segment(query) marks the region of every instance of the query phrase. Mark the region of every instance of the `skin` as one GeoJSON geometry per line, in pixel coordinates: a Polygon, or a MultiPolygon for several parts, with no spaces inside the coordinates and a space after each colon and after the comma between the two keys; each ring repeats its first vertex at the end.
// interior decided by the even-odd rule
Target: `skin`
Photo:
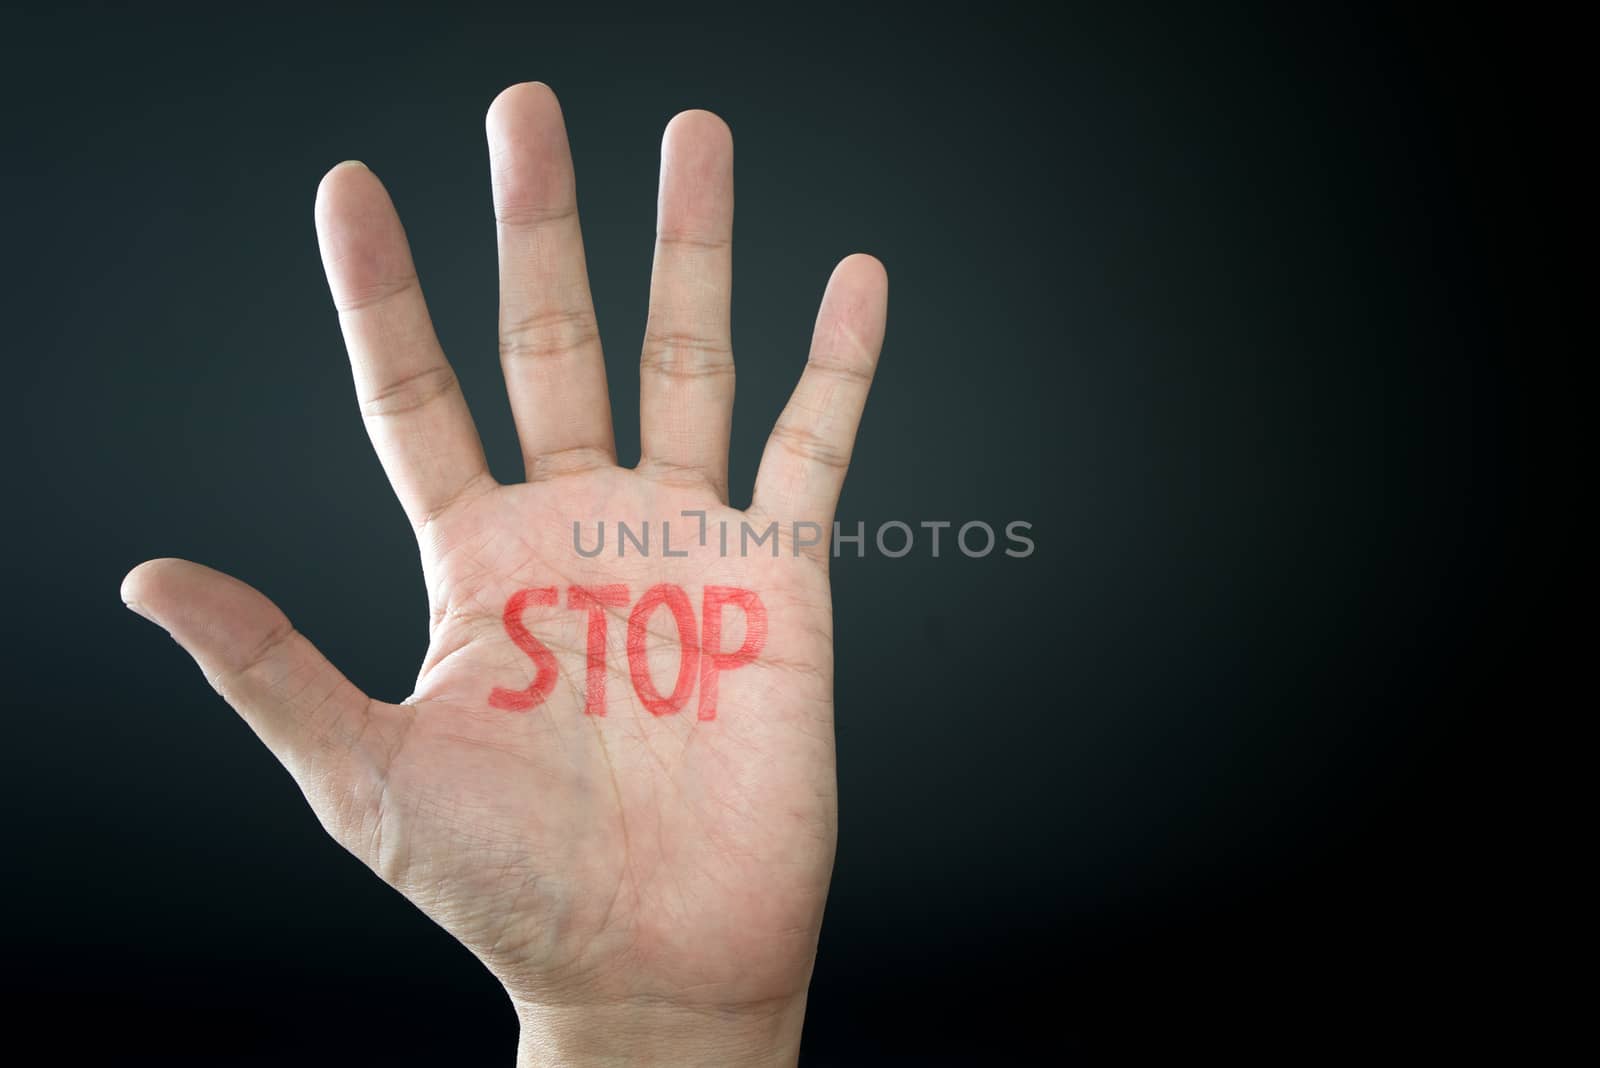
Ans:
{"type": "MultiPolygon", "coordinates": [[[[832,688],[832,628],[826,545],[797,550],[790,535],[795,520],[830,526],[884,332],[888,283],[881,264],[865,254],[843,259],[828,282],[802,378],[767,443],[749,510],[729,508],[727,454],[735,380],[730,345],[732,138],[724,122],[703,110],[680,113],[665,129],[650,309],[640,364],[642,458],[632,469],[617,465],[606,380],[577,217],[574,173],[559,104],[545,85],[513,85],[495,100],[486,118],[499,246],[501,361],[525,460],[526,482],[501,486],[490,475],[464,398],[435,337],[401,226],[382,184],[363,164],[342,163],[323,178],[316,200],[317,233],[368,433],[416,533],[431,609],[429,650],[410,698],[392,705],[360,693],[256,590],[198,564],[168,559],[143,563],[123,581],[123,601],[170,633],[295,778],[326,830],[465,945],[503,982],[522,1023],[519,1064],[793,1064],[833,859],[837,827],[832,688]],[[656,583],[681,585],[700,620],[703,589],[715,585],[753,590],[767,610],[767,638],[754,661],[721,674],[716,719],[699,720],[693,698],[679,714],[651,715],[630,681],[625,643],[630,607],[656,583]],[[555,655],[560,674],[544,702],[522,712],[490,707],[490,691],[528,687],[536,667],[508,636],[502,613],[513,592],[555,586],[560,604],[526,609],[522,621],[555,655]],[[569,586],[626,585],[627,605],[607,609],[606,716],[585,715],[587,611],[568,607],[569,586]],[[675,558],[615,555],[614,522],[671,521],[675,558]],[[766,545],[743,556],[715,552],[719,521],[736,541],[741,519],[758,531],[777,520],[785,538],[775,559],[766,545]],[[587,560],[573,549],[574,520],[590,546],[597,521],[607,521],[607,552],[587,560]],[[705,548],[683,510],[705,510],[711,533],[705,548]]],[[[645,642],[655,688],[670,694],[681,653],[671,614],[652,613],[645,642]]],[[[736,649],[745,631],[742,612],[727,609],[721,651],[736,649]]]]}

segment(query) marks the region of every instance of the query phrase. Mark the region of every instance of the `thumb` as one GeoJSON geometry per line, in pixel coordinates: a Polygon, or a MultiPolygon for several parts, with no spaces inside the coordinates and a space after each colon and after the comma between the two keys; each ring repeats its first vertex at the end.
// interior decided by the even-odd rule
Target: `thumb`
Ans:
{"type": "Polygon", "coordinates": [[[246,584],[204,566],[177,559],[157,559],[139,565],[122,581],[121,596],[129,608],[165,629],[192,656],[211,683],[310,794],[311,785],[325,782],[354,750],[371,715],[373,702],[329,663],[270,600],[246,584]]]}

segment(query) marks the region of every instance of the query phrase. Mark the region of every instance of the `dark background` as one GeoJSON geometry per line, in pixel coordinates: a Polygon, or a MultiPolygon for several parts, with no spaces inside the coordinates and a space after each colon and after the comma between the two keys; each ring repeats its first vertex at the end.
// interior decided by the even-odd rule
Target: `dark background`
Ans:
{"type": "Polygon", "coordinates": [[[6,736],[5,998],[20,1020],[105,1063],[510,1064],[516,1024],[496,985],[469,955],[323,836],[291,782],[167,638],[120,607],[119,578],[145,557],[186,555],[261,587],[364,689],[391,700],[408,693],[425,643],[425,601],[410,533],[363,436],[311,226],[312,192],[328,166],[359,157],[384,177],[405,220],[435,319],[502,479],[517,477],[517,452],[495,357],[495,253],[481,117],[499,88],[533,77],[553,84],[567,111],[622,456],[637,455],[636,352],[645,312],[660,128],[677,110],[705,106],[729,120],[737,143],[735,504],[746,498],[763,439],[797,375],[826,273],[846,252],[875,252],[892,275],[889,335],[840,519],[1031,520],[1039,551],[1030,559],[843,559],[835,570],[842,837],[807,1022],[806,1064],[1033,1063],[1056,1051],[1307,1052],[1470,1039],[1485,1023],[1466,1009],[1498,936],[1482,901],[1506,839],[1499,774],[1470,764],[1479,711],[1521,670],[1526,509],[1522,283],[1538,274],[1519,61],[1527,36],[1445,9],[1287,5],[983,7],[956,15],[786,4],[769,12],[526,4],[307,10],[12,7],[5,10],[7,387],[20,483],[8,493],[6,736]]]}

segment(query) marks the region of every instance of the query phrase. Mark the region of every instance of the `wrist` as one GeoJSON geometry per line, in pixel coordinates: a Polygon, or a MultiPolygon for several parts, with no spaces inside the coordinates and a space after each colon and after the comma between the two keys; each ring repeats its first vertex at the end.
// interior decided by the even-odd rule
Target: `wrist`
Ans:
{"type": "Polygon", "coordinates": [[[521,1027],[516,1068],[686,1068],[708,1064],[728,1068],[792,1068],[797,1063],[806,997],[802,994],[794,999],[732,1009],[636,1001],[592,1005],[538,1004],[513,999],[521,1027]]]}

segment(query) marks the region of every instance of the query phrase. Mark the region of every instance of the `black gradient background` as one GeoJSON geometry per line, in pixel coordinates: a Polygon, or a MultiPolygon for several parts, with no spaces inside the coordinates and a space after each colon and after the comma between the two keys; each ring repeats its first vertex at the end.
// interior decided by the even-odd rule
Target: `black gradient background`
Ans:
{"type": "Polygon", "coordinates": [[[1057,1053],[1304,1051],[1436,1043],[1489,938],[1464,920],[1495,834],[1487,781],[1459,771],[1477,707],[1517,670],[1523,389],[1512,355],[1526,192],[1515,164],[1520,106],[1499,78],[1518,46],[1500,27],[1441,10],[1295,5],[988,5],[958,14],[790,4],[768,11],[531,4],[305,9],[5,9],[7,383],[22,483],[9,491],[6,716],[5,1000],[19,1021],[102,1063],[510,1064],[516,1024],[496,985],[470,956],[324,836],[287,777],[163,634],[120,607],[117,582],[140,559],[179,554],[232,572],[266,591],[361,687],[391,700],[408,693],[425,644],[425,600],[409,531],[363,435],[311,228],[315,183],[339,159],[362,158],[386,181],[405,220],[430,304],[501,478],[517,478],[517,452],[495,357],[496,262],[481,117],[499,88],[535,77],[553,84],[566,111],[622,456],[637,456],[636,346],[644,322],[660,129],[679,109],[710,107],[731,123],[737,151],[735,500],[747,495],[763,439],[798,373],[827,271],[852,250],[877,253],[892,276],[889,337],[840,512],[841,520],[1031,520],[1039,549],[1031,559],[842,559],[835,569],[842,836],[807,1022],[805,1064],[1041,1063],[1057,1053]]]}

